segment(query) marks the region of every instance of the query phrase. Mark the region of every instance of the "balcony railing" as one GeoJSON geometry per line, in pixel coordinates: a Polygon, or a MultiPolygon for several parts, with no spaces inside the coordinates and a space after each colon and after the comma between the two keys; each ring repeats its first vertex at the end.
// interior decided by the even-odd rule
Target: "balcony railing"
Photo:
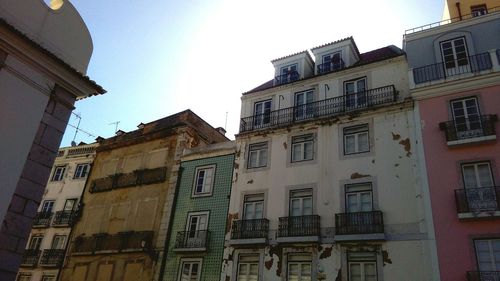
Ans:
{"type": "Polygon", "coordinates": [[[341,59],[338,61],[334,61],[323,63],[317,66],[317,70],[318,74],[323,74],[338,71],[344,69],[345,67],[344,61],[341,59]]]}
{"type": "Polygon", "coordinates": [[[242,118],[240,122],[240,133],[257,130],[286,126],[303,121],[325,117],[335,116],[395,102],[397,98],[397,93],[394,85],[389,85],[356,93],[345,95],[298,106],[281,109],[258,115],[242,118]]]}
{"type": "Polygon", "coordinates": [[[362,212],[342,213],[335,215],[335,234],[338,235],[365,234],[384,233],[383,215],[381,211],[370,211],[366,212],[362,212]]]}
{"type": "Polygon", "coordinates": [[[76,220],[78,216],[79,212],[77,211],[57,211],[52,222],[53,227],[54,226],[71,226],[76,220]]]}
{"type": "Polygon", "coordinates": [[[43,251],[42,256],[40,260],[40,265],[43,266],[55,266],[53,267],[59,266],[62,262],[64,258],[65,249],[47,249],[43,251]]]}
{"type": "Polygon", "coordinates": [[[149,249],[152,245],[152,241],[154,233],[151,231],[131,232],[124,232],[112,235],[104,233],[96,234],[90,237],[77,237],[74,242],[73,253],[82,253],[93,254],[97,252],[104,251],[115,252],[144,250],[149,249]]]}
{"type": "Polygon", "coordinates": [[[177,233],[174,249],[190,249],[194,250],[197,249],[202,250],[206,250],[208,244],[210,231],[206,230],[199,230],[195,231],[182,231],[177,233]]]}
{"type": "Polygon", "coordinates": [[[480,137],[491,136],[496,136],[495,127],[495,123],[497,120],[497,115],[482,115],[474,118],[457,118],[454,120],[440,123],[439,125],[440,129],[444,131],[446,136],[446,141],[453,141],[462,140],[480,137]]]}
{"type": "Polygon", "coordinates": [[[32,227],[35,228],[49,227],[53,214],[52,212],[38,212],[35,216],[33,220],[33,224],[32,227]]]}
{"type": "Polygon", "coordinates": [[[41,251],[39,250],[29,249],[25,249],[25,250],[22,257],[21,266],[31,267],[35,267],[37,266],[41,251]]]}
{"type": "Polygon", "coordinates": [[[160,167],[160,168],[137,170],[131,173],[117,174],[108,177],[96,179],[92,182],[90,189],[90,193],[108,191],[113,189],[124,188],[134,186],[144,185],[158,183],[166,181],[166,167],[160,167]]]}
{"type": "Polygon", "coordinates": [[[252,220],[241,220],[233,221],[231,235],[231,239],[248,239],[263,238],[267,238],[269,227],[269,219],[254,219],[252,220]]]}
{"type": "Polygon", "coordinates": [[[293,237],[316,236],[320,236],[320,216],[316,215],[307,215],[303,216],[279,217],[279,222],[278,237],[293,237]]]}
{"type": "Polygon", "coordinates": [[[483,53],[451,61],[438,63],[416,68],[413,69],[413,75],[415,84],[418,84],[446,78],[467,73],[475,73],[492,68],[492,61],[489,53],[483,53]]]}
{"type": "Polygon", "coordinates": [[[275,77],[276,84],[278,85],[290,83],[298,80],[299,78],[299,73],[296,71],[291,71],[289,72],[275,77]]]}
{"type": "Polygon", "coordinates": [[[483,212],[494,211],[500,211],[500,187],[481,187],[479,188],[471,188],[459,189],[455,190],[455,197],[457,209],[457,213],[483,212]]]}
{"type": "Polygon", "coordinates": [[[470,271],[468,272],[467,273],[467,280],[470,281],[499,281],[500,279],[500,271],[470,271]]]}

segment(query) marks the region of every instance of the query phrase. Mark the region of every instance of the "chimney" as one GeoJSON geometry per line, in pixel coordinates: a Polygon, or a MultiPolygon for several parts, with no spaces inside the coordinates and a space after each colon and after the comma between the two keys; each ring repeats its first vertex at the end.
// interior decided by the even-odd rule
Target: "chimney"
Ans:
{"type": "Polygon", "coordinates": [[[220,134],[225,135],[226,134],[226,130],[225,129],[221,127],[218,127],[214,129],[217,130],[220,134]]]}

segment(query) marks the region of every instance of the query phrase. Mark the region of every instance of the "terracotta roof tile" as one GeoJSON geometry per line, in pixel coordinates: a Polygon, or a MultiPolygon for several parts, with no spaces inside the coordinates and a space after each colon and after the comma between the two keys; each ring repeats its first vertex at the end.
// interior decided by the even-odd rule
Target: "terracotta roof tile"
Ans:
{"type": "Polygon", "coordinates": [[[272,60],[271,59],[272,64],[273,62],[281,60],[287,58],[291,57],[296,55],[303,54],[305,53],[312,60],[312,59],[308,51],[306,50],[304,51],[303,51],[295,53],[282,57],[272,60]]]}

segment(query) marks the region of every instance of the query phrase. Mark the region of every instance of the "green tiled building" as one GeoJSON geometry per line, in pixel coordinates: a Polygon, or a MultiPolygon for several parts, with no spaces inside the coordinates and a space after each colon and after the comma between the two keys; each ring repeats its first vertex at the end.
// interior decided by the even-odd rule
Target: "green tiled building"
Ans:
{"type": "Polygon", "coordinates": [[[172,221],[170,236],[166,246],[166,259],[163,260],[160,280],[168,281],[187,280],[208,281],[219,280],[220,278],[224,247],[224,240],[226,232],[226,226],[233,173],[234,155],[234,142],[227,142],[186,151],[181,159],[181,165],[172,221]]]}

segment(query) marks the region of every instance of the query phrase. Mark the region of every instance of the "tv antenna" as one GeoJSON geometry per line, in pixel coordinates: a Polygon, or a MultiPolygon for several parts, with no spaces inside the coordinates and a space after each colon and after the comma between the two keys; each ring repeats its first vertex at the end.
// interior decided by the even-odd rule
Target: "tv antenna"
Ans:
{"type": "Polygon", "coordinates": [[[117,121],[115,122],[110,123],[107,125],[113,125],[114,123],[115,127],[115,135],[118,130],[118,125],[120,122],[121,121],[117,121]]]}
{"type": "Polygon", "coordinates": [[[75,140],[77,135],[79,131],[79,128],[81,120],[81,113],[72,113],[74,114],[77,119],[78,117],[78,121],[73,139],[71,142],[71,146],[76,146],[76,144],[75,140]]]}

